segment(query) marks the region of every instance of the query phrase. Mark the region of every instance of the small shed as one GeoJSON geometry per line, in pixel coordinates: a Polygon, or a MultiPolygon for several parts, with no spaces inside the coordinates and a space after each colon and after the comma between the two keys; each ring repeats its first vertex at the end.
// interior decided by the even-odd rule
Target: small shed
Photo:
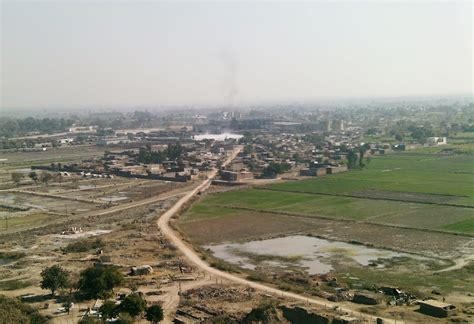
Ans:
{"type": "Polygon", "coordinates": [[[375,305],[383,303],[383,298],[384,297],[379,294],[374,293],[366,291],[362,292],[359,292],[355,293],[352,302],[360,304],[371,305],[375,305]]]}
{"type": "Polygon", "coordinates": [[[445,318],[455,314],[457,311],[455,306],[451,304],[443,302],[438,301],[433,299],[428,299],[430,300],[421,301],[419,302],[420,308],[420,312],[424,314],[436,317],[445,318]]]}

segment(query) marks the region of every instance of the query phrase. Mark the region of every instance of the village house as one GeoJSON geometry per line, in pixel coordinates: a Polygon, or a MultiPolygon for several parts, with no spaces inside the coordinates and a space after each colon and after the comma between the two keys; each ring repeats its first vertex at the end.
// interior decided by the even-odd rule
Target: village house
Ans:
{"type": "Polygon", "coordinates": [[[450,316],[456,314],[457,311],[455,306],[454,305],[432,299],[428,300],[422,301],[419,302],[420,308],[420,312],[424,314],[436,317],[445,318],[450,316]]]}

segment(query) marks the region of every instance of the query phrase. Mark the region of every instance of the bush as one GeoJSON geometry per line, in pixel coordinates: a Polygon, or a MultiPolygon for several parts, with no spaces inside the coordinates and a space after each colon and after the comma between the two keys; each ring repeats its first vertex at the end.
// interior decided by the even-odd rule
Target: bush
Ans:
{"type": "Polygon", "coordinates": [[[126,313],[122,313],[124,314],[120,314],[119,318],[115,321],[115,324],[133,324],[134,322],[133,318],[128,314],[126,313]]]}
{"type": "Polygon", "coordinates": [[[266,276],[262,274],[257,272],[253,272],[247,276],[247,280],[248,279],[252,281],[256,281],[263,282],[267,280],[266,276]]]}
{"type": "Polygon", "coordinates": [[[85,239],[81,240],[68,244],[64,250],[64,251],[68,253],[75,252],[87,252],[96,249],[101,248],[105,245],[101,239],[97,238],[98,239],[85,239]]]}
{"type": "Polygon", "coordinates": [[[82,324],[104,324],[105,322],[101,319],[86,316],[77,323],[82,324]]]}
{"type": "Polygon", "coordinates": [[[217,260],[210,263],[210,266],[220,270],[230,272],[234,272],[239,273],[239,271],[237,267],[222,260],[217,260]]]}
{"type": "Polygon", "coordinates": [[[28,305],[21,302],[17,299],[11,298],[1,295],[0,296],[0,323],[21,323],[42,324],[47,322],[47,319],[40,315],[37,310],[28,305]]]}
{"type": "Polygon", "coordinates": [[[3,290],[8,291],[20,289],[28,287],[32,285],[32,282],[28,281],[23,281],[16,279],[12,279],[10,280],[0,281],[0,290],[3,290]]]}
{"type": "Polygon", "coordinates": [[[9,261],[14,261],[18,260],[22,258],[26,255],[24,252],[0,252],[0,259],[5,259],[9,261]]]}

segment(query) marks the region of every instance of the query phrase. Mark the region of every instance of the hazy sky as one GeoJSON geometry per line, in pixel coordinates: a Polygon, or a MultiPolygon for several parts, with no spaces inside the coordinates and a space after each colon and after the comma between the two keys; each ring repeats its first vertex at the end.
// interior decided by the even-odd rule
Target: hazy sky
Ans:
{"type": "Polygon", "coordinates": [[[469,94],[473,92],[472,43],[472,5],[471,1],[438,3],[430,2],[314,2],[310,3],[188,2],[84,1],[26,2],[1,0],[1,107],[76,107],[184,104],[236,104],[247,102],[290,100],[305,101],[329,98],[419,95],[469,94]]]}

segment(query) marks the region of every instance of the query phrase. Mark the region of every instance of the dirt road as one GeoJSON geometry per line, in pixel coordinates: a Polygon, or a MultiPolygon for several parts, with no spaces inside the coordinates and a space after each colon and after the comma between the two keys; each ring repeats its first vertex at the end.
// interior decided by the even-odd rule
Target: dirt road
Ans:
{"type": "MultiPolygon", "coordinates": [[[[254,282],[230,273],[224,272],[210,266],[195,253],[192,247],[186,244],[173,230],[169,225],[170,218],[177,213],[183,205],[189,201],[193,196],[209,187],[210,183],[217,173],[215,169],[204,182],[193,190],[189,192],[175,203],[175,204],[159,218],[157,224],[161,231],[185,256],[189,261],[199,268],[207,273],[217,277],[234,283],[243,285],[254,288],[258,290],[278,297],[282,297],[305,302],[329,308],[337,308],[342,311],[364,319],[375,324],[377,317],[372,316],[358,312],[346,306],[321,299],[311,298],[294,293],[273,288],[260,283],[254,282]]],[[[227,160],[224,165],[230,162],[237,155],[240,150],[235,150],[227,160]]],[[[384,323],[394,323],[394,320],[384,318],[384,323]]],[[[403,323],[403,321],[397,321],[397,323],[403,323]]]]}

